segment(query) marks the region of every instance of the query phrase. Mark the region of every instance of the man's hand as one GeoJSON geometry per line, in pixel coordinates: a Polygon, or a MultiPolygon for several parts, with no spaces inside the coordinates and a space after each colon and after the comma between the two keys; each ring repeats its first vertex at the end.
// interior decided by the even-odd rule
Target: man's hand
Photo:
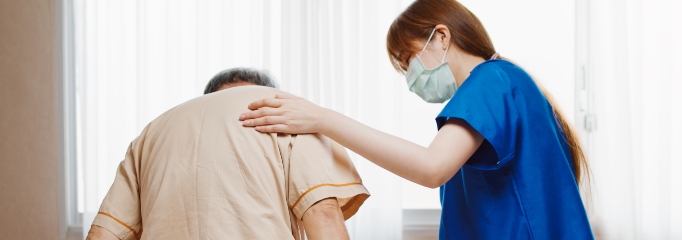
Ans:
{"type": "Polygon", "coordinates": [[[338,202],[336,198],[328,198],[319,201],[309,208],[304,214],[302,218],[303,225],[308,239],[313,240],[320,240],[331,239],[336,240],[341,239],[345,240],[350,239],[344,222],[344,218],[342,212],[339,207],[338,202]]]}
{"type": "Polygon", "coordinates": [[[119,238],[111,232],[101,227],[93,225],[89,231],[86,240],[119,240],[119,238]]]}

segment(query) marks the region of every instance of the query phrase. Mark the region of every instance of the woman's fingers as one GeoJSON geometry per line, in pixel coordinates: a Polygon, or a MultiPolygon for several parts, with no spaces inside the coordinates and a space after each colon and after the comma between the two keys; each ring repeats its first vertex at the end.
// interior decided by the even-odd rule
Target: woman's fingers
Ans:
{"type": "Polygon", "coordinates": [[[250,119],[259,118],[267,116],[280,116],[283,114],[283,110],[276,108],[264,107],[256,110],[247,112],[240,115],[239,120],[244,121],[250,119]]]}
{"type": "Polygon", "coordinates": [[[243,122],[243,126],[253,127],[258,126],[271,125],[282,124],[286,122],[286,118],[281,116],[266,116],[262,117],[246,120],[243,122]]]}
{"type": "Polygon", "coordinates": [[[287,125],[281,124],[277,124],[275,125],[259,126],[255,127],[255,130],[262,133],[295,133],[293,132],[288,132],[289,128],[287,125]]]}
{"type": "Polygon", "coordinates": [[[250,127],[258,127],[257,131],[262,132],[275,132],[293,134],[311,133],[317,131],[316,127],[320,126],[319,122],[324,111],[319,107],[302,98],[297,97],[293,95],[281,94],[273,98],[261,99],[250,104],[249,107],[252,111],[246,112],[239,116],[239,120],[243,121],[243,126],[250,127]]]}
{"type": "Polygon", "coordinates": [[[254,110],[265,107],[278,108],[282,106],[282,100],[281,100],[274,98],[267,98],[259,100],[258,100],[251,103],[248,107],[249,109],[254,110]]]}

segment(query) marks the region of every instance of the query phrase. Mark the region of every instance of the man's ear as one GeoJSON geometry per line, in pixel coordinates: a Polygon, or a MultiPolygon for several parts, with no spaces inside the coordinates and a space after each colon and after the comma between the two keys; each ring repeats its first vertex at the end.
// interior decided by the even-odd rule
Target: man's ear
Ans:
{"type": "Polygon", "coordinates": [[[435,40],[440,42],[443,50],[445,50],[449,45],[451,41],[451,34],[447,26],[443,24],[439,24],[435,27],[436,29],[434,39],[431,41],[435,40]]]}

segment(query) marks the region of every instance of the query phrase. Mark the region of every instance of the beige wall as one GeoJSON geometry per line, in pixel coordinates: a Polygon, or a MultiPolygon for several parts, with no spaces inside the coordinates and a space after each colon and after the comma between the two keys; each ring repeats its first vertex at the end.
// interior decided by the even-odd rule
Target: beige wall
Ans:
{"type": "Polygon", "coordinates": [[[56,68],[56,0],[0,0],[0,235],[2,239],[59,239],[59,193],[58,176],[59,159],[57,87],[56,68]]]}

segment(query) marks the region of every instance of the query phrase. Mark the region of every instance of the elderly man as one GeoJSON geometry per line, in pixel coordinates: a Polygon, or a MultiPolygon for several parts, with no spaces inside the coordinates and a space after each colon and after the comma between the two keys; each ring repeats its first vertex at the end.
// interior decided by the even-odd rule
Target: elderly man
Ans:
{"type": "Polygon", "coordinates": [[[352,216],[369,195],[343,147],[320,135],[291,135],[263,134],[242,126],[238,119],[252,101],[282,93],[268,75],[255,70],[239,68],[218,73],[207,85],[204,96],[193,99],[173,108],[152,121],[131,144],[125,157],[120,165],[114,182],[102,204],[89,232],[88,239],[304,239],[306,235],[310,239],[349,239],[343,220],[352,216]]]}

